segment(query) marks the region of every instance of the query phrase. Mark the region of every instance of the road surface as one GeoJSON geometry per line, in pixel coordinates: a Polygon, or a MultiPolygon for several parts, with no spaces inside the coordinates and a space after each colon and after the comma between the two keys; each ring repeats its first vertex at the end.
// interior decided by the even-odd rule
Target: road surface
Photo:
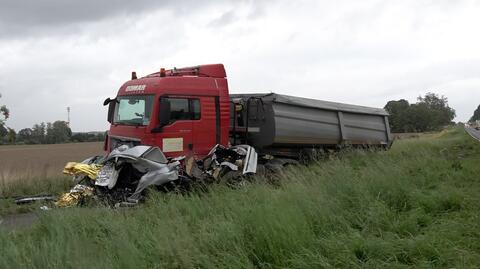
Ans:
{"type": "Polygon", "coordinates": [[[474,138],[480,141],[480,130],[477,130],[473,128],[469,127],[465,127],[466,132],[468,133],[474,138]]]}

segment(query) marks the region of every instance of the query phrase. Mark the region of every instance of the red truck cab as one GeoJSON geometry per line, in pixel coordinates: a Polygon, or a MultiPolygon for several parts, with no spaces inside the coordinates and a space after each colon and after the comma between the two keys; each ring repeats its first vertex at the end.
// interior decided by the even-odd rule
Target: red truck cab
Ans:
{"type": "Polygon", "coordinates": [[[216,144],[227,145],[229,132],[229,95],[225,69],[222,64],[214,64],[167,70],[162,69],[158,72],[137,79],[136,74],[132,72],[132,79],[123,84],[118,91],[116,98],[105,100],[104,105],[109,105],[108,120],[111,124],[105,144],[105,150],[109,151],[123,144],[134,146],[139,144],[157,146],[164,152],[167,157],[174,157],[183,155],[201,157],[205,156],[216,144]]]}

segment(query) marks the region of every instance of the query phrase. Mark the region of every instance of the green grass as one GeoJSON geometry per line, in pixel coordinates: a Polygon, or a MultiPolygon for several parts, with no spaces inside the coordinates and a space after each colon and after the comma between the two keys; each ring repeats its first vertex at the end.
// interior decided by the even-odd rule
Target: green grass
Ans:
{"type": "Polygon", "coordinates": [[[26,196],[40,194],[60,194],[73,187],[74,183],[71,176],[63,176],[59,177],[48,177],[26,178],[21,178],[13,180],[7,181],[0,181],[0,197],[6,198],[22,196],[26,196]]]}
{"type": "Polygon", "coordinates": [[[25,213],[35,211],[42,205],[52,206],[53,203],[49,202],[45,203],[36,203],[20,206],[15,204],[15,197],[19,197],[43,194],[54,195],[59,195],[69,190],[74,184],[71,176],[64,176],[60,177],[47,177],[25,178],[20,178],[8,181],[0,179],[0,217],[16,213],[25,213]]]}
{"type": "Polygon", "coordinates": [[[440,134],[398,141],[389,152],[345,152],[305,167],[293,167],[280,176],[280,185],[256,183],[235,190],[222,185],[213,186],[208,193],[181,196],[176,194],[153,194],[144,205],[134,209],[116,210],[105,208],[81,208],[59,209],[41,213],[40,222],[29,229],[12,232],[0,232],[0,268],[412,268],[479,268],[480,261],[480,143],[470,138],[459,128],[440,134]]]}

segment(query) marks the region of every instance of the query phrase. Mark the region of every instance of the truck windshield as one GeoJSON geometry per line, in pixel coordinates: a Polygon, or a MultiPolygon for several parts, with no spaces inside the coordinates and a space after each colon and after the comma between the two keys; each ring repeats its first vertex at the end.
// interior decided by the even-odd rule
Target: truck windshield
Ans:
{"type": "Polygon", "coordinates": [[[121,96],[117,97],[117,104],[115,109],[114,124],[135,125],[148,125],[150,121],[154,96],[152,95],[133,95],[131,96],[121,96]]]}

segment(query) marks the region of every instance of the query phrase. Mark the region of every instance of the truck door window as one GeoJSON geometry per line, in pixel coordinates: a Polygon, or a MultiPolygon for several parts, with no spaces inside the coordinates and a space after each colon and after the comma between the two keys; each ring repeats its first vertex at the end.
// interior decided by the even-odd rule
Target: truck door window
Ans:
{"type": "Polygon", "coordinates": [[[169,98],[170,106],[171,117],[170,118],[170,123],[174,122],[178,120],[186,120],[190,119],[189,112],[189,110],[188,99],[173,98],[169,98]]]}
{"type": "Polygon", "coordinates": [[[178,98],[167,98],[170,104],[170,119],[169,124],[179,120],[196,120],[200,119],[200,103],[198,99],[178,98]]]}

